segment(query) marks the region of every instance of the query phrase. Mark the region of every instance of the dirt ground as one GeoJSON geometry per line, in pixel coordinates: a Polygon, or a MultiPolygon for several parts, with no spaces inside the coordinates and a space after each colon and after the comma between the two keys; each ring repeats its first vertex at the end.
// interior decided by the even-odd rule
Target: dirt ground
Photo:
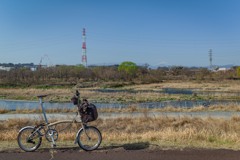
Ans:
{"type": "Polygon", "coordinates": [[[213,150],[215,149],[182,149],[184,150],[176,149],[168,149],[164,150],[160,149],[150,150],[144,149],[138,150],[134,150],[123,148],[110,148],[112,149],[103,148],[96,151],[88,152],[83,151],[76,148],[71,149],[67,148],[65,149],[40,149],[34,152],[23,152],[19,150],[6,150],[0,152],[0,160],[240,160],[240,151],[227,150],[221,149],[213,150]]]}

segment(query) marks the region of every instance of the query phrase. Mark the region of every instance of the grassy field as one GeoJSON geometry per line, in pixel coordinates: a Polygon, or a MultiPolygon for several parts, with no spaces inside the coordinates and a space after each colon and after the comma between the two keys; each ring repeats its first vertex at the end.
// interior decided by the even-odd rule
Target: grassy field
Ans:
{"type": "MultiPolygon", "coordinates": [[[[170,147],[179,148],[189,147],[202,148],[222,148],[240,150],[240,117],[235,116],[230,119],[215,119],[210,117],[205,119],[199,118],[183,117],[173,118],[167,117],[151,118],[144,114],[139,118],[128,118],[106,119],[100,119],[90,124],[98,127],[102,133],[103,137],[103,142],[102,146],[115,146],[127,144],[136,144],[136,147],[141,147],[141,145],[156,146],[163,148],[172,148],[170,147]]],[[[7,146],[13,148],[17,148],[16,139],[19,129],[24,126],[36,124],[40,122],[36,120],[35,121],[27,119],[9,119],[11,120],[4,121],[0,123],[0,146],[2,150],[7,146]]],[[[73,142],[75,137],[76,132],[80,126],[74,124],[71,128],[59,133],[59,140],[57,141],[73,142]]],[[[63,127],[58,125],[57,130],[63,127]]],[[[65,145],[60,142],[60,147],[65,145]]]]}
{"type": "MultiPolygon", "coordinates": [[[[167,82],[150,84],[132,85],[128,85],[113,89],[121,90],[122,92],[113,93],[101,92],[95,91],[98,89],[104,89],[104,87],[98,86],[100,87],[79,88],[82,97],[87,98],[94,102],[147,102],[153,101],[152,102],[168,100],[199,100],[203,99],[205,100],[214,99],[223,100],[221,99],[234,100],[240,100],[239,96],[233,95],[229,93],[236,93],[240,92],[240,87],[238,81],[231,81],[209,82],[175,82],[167,82]],[[195,92],[203,92],[207,94],[195,95],[180,95],[182,94],[171,95],[159,92],[158,92],[165,88],[190,89],[195,92]],[[216,92],[216,94],[208,94],[211,92],[216,92]],[[134,92],[127,92],[129,91],[136,91],[134,92]]],[[[65,102],[69,102],[74,93],[75,93],[76,87],[72,88],[10,88],[0,88],[0,98],[4,99],[27,100],[37,100],[37,95],[44,94],[48,94],[50,95],[44,99],[50,101],[65,102]]]]}
{"type": "MultiPolygon", "coordinates": [[[[182,108],[170,107],[155,109],[144,109],[134,105],[121,109],[99,109],[100,115],[102,111],[106,113],[119,112],[127,113],[142,112],[143,117],[137,118],[126,118],[100,119],[90,124],[98,127],[101,131],[103,136],[103,142],[102,146],[121,146],[134,144],[135,147],[148,146],[156,146],[164,148],[182,148],[186,147],[207,148],[215,148],[240,149],[240,117],[234,115],[231,119],[204,118],[182,117],[160,117],[156,118],[152,117],[148,117],[148,112],[180,112],[219,111],[240,111],[240,106],[235,104],[225,106],[215,106],[205,107],[201,106],[190,108],[182,108]]],[[[136,85],[128,85],[113,89],[126,90],[126,92],[106,93],[95,91],[103,88],[99,87],[80,88],[81,98],[87,98],[92,102],[143,102],[157,102],[167,100],[210,100],[214,99],[219,100],[239,100],[240,96],[234,96],[227,93],[230,92],[238,93],[240,89],[239,85],[236,81],[206,82],[173,82],[166,82],[154,84],[136,85]],[[158,92],[150,92],[164,89],[165,88],[170,88],[189,89],[200,92],[217,92],[220,94],[210,95],[171,95],[158,92]],[[127,92],[128,91],[138,91],[136,92],[127,92]]],[[[46,89],[36,88],[0,88],[0,98],[5,99],[32,100],[37,100],[36,96],[42,94],[51,94],[43,100],[49,101],[69,102],[74,93],[77,88],[50,88],[46,89]]],[[[0,148],[17,148],[16,139],[19,129],[27,125],[34,125],[40,123],[40,120],[18,119],[10,119],[5,121],[0,121],[0,148]]],[[[76,132],[80,126],[75,125],[66,131],[60,132],[59,137],[59,142],[60,146],[68,146],[72,147],[76,132]]],[[[38,113],[42,111],[38,110],[31,110],[27,109],[23,110],[10,111],[6,109],[1,109],[0,114],[11,113],[17,114],[18,113],[38,113]]],[[[75,111],[75,109],[48,109],[47,113],[71,112],[75,111]]],[[[43,146],[50,147],[45,140],[43,146]]],[[[57,126],[60,128],[64,126],[57,126]]]]}

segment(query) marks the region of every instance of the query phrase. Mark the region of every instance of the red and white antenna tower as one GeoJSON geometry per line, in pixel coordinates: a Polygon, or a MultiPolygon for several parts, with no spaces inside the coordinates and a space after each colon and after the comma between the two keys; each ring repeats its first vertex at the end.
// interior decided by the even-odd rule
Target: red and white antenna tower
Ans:
{"type": "Polygon", "coordinates": [[[83,64],[86,68],[87,66],[87,62],[86,47],[86,33],[85,28],[83,28],[82,37],[82,66],[83,64]]]}

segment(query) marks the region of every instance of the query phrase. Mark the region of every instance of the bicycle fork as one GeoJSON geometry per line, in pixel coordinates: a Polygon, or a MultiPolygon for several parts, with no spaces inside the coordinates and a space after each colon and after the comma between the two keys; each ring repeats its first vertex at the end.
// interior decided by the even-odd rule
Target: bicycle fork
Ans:
{"type": "Polygon", "coordinates": [[[78,132],[77,132],[74,144],[76,144],[78,140],[78,136],[81,131],[84,130],[84,132],[90,141],[90,139],[91,139],[88,135],[86,131],[86,127],[88,127],[84,124],[83,123],[81,130],[80,128],[78,132]]]}

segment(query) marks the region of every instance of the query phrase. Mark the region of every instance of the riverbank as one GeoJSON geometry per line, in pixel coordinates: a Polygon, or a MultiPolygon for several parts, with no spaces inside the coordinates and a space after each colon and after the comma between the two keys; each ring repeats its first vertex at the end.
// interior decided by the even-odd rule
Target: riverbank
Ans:
{"type": "MultiPolygon", "coordinates": [[[[135,143],[141,144],[156,145],[167,148],[219,148],[240,150],[240,142],[239,138],[240,134],[240,116],[234,116],[229,119],[215,118],[210,117],[206,118],[186,117],[149,117],[141,116],[143,117],[117,118],[100,119],[90,124],[99,128],[102,133],[103,139],[103,146],[109,146],[127,144],[135,143]]],[[[34,125],[41,122],[39,120],[19,119],[12,119],[0,122],[0,144],[15,142],[14,144],[12,144],[12,148],[17,147],[15,141],[19,130],[21,127],[29,125],[34,125]]],[[[74,124],[71,128],[59,133],[59,142],[69,141],[73,142],[77,131],[80,126],[74,124]]],[[[57,130],[65,126],[59,126],[55,129],[57,130]]]]}
{"type": "MultiPolygon", "coordinates": [[[[186,147],[201,148],[217,148],[234,149],[238,150],[240,147],[240,116],[233,113],[240,112],[240,105],[233,103],[226,105],[200,105],[193,107],[176,107],[172,106],[155,108],[147,107],[141,107],[137,105],[131,105],[123,107],[116,107],[98,108],[99,114],[105,113],[111,115],[120,113],[131,116],[113,117],[101,117],[95,122],[90,124],[96,126],[101,130],[103,137],[103,146],[108,146],[128,144],[138,144],[157,145],[161,147],[172,148],[182,148],[186,147]],[[231,112],[228,118],[220,117],[215,117],[207,112],[215,114],[220,112],[226,114],[231,112]],[[194,116],[195,113],[198,114],[203,112],[209,114],[206,116],[194,116]],[[167,115],[166,112],[174,114],[174,116],[167,115]],[[155,113],[159,113],[159,116],[155,116],[155,113]],[[132,116],[139,114],[139,116],[132,116]]],[[[189,82],[166,82],[154,84],[136,85],[130,85],[113,88],[90,87],[88,88],[78,88],[81,93],[81,98],[87,98],[91,103],[128,104],[136,104],[150,102],[158,103],[168,101],[180,101],[185,100],[196,101],[200,100],[204,101],[225,100],[232,102],[236,101],[240,99],[238,95],[240,88],[238,83],[234,81],[223,81],[218,83],[214,82],[201,83],[189,82]],[[174,91],[175,93],[167,92],[163,91],[174,91]]],[[[44,94],[50,94],[44,99],[45,105],[49,102],[67,102],[69,103],[77,88],[49,88],[45,89],[41,88],[0,88],[0,99],[28,100],[33,101],[37,104],[37,95],[44,94]]],[[[16,137],[20,128],[27,125],[34,125],[40,123],[40,119],[24,117],[15,118],[0,121],[0,148],[8,145],[17,149],[16,137]]],[[[41,113],[41,109],[25,108],[10,110],[6,108],[2,108],[0,112],[3,116],[9,114],[16,115],[20,114],[29,115],[33,113],[41,113]]],[[[81,127],[76,125],[66,131],[59,133],[59,140],[63,145],[67,142],[73,142],[76,135],[76,131],[81,127]]],[[[62,109],[56,108],[47,108],[47,113],[58,113],[69,113],[76,112],[76,107],[69,108],[67,107],[62,109]]],[[[51,121],[55,120],[52,117],[51,121]]]]}
{"type": "Polygon", "coordinates": [[[111,103],[117,102],[121,103],[136,102],[159,102],[169,100],[240,100],[240,89],[238,81],[226,81],[214,82],[189,82],[191,81],[181,82],[175,81],[149,84],[131,85],[129,84],[124,86],[116,87],[105,87],[108,85],[93,87],[79,88],[75,87],[57,88],[33,88],[29,87],[25,88],[0,88],[0,99],[26,100],[37,100],[37,95],[44,94],[50,95],[44,99],[47,101],[58,102],[69,102],[71,98],[74,94],[76,89],[79,89],[82,98],[86,98],[93,102],[111,103]]]}
{"type": "MultiPolygon", "coordinates": [[[[240,116],[240,112],[226,111],[208,111],[188,112],[159,112],[153,111],[155,112],[111,112],[113,113],[105,112],[100,112],[99,114],[99,118],[103,119],[107,119],[128,118],[136,118],[143,117],[143,116],[147,118],[171,117],[175,118],[184,117],[198,118],[202,118],[205,119],[210,117],[213,118],[231,119],[234,116],[240,116]]],[[[16,119],[43,120],[43,115],[40,113],[33,113],[29,114],[19,113],[9,113],[7,114],[1,114],[0,119],[0,121],[5,121],[11,119],[16,119]]],[[[74,119],[76,115],[75,113],[48,113],[46,117],[50,120],[74,119]]]]}
{"type": "MultiPolygon", "coordinates": [[[[108,113],[112,114],[117,113],[124,113],[131,114],[140,113],[144,114],[155,113],[164,113],[171,112],[180,113],[203,112],[207,112],[211,113],[216,112],[227,112],[234,113],[240,112],[240,104],[231,103],[229,104],[220,105],[222,104],[215,105],[205,106],[202,105],[190,107],[175,107],[171,106],[163,107],[143,107],[135,105],[130,105],[122,107],[99,107],[97,104],[97,107],[99,114],[104,114],[108,113]]],[[[41,114],[42,110],[38,107],[32,108],[34,107],[30,108],[20,108],[14,109],[0,108],[0,114],[41,114]]],[[[77,111],[77,107],[73,106],[75,107],[68,108],[70,107],[54,108],[47,108],[45,109],[46,113],[76,113],[77,111]]]]}

